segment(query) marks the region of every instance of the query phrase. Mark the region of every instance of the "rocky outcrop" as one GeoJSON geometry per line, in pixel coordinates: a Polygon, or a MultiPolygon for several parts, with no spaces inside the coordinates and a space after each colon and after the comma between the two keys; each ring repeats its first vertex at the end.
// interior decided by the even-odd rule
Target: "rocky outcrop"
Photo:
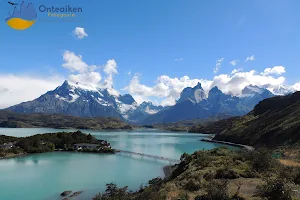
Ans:
{"type": "Polygon", "coordinates": [[[61,196],[67,196],[71,194],[73,192],[70,190],[66,191],[65,191],[61,193],[61,196]]]}

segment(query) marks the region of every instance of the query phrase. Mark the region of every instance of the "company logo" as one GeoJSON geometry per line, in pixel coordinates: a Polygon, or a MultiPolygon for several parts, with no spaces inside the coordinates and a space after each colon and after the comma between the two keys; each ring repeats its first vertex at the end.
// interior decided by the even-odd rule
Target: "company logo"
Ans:
{"type": "Polygon", "coordinates": [[[27,29],[33,25],[36,21],[37,15],[37,13],[32,3],[29,3],[26,5],[25,1],[23,1],[20,6],[20,10],[18,10],[17,5],[19,5],[14,3],[8,2],[8,3],[14,6],[14,9],[12,14],[9,14],[9,17],[5,19],[6,23],[12,28],[18,30],[23,30],[27,29]]]}

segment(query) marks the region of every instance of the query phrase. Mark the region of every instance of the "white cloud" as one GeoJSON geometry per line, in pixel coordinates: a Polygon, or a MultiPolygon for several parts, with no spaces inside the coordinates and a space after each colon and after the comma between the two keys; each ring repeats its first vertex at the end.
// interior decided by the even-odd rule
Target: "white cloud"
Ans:
{"type": "Polygon", "coordinates": [[[117,65],[116,61],[112,59],[107,61],[107,63],[102,67],[101,67],[94,65],[88,65],[85,61],[84,63],[82,56],[80,55],[76,55],[74,52],[66,51],[63,53],[63,57],[64,63],[61,65],[65,68],[68,69],[70,74],[68,78],[69,80],[70,81],[74,83],[78,82],[84,85],[89,86],[96,87],[100,87],[104,86],[112,95],[118,95],[117,91],[113,89],[113,76],[118,73],[117,69],[117,65]],[[101,68],[106,75],[105,80],[104,78],[104,83],[101,83],[102,77],[100,72],[101,68]]]}
{"type": "Polygon", "coordinates": [[[124,90],[127,90],[130,94],[134,96],[138,96],[141,100],[143,96],[143,98],[146,99],[149,97],[156,97],[160,99],[160,104],[167,105],[174,105],[175,103],[175,99],[178,99],[180,96],[180,94],[184,88],[189,87],[194,87],[198,82],[202,82],[202,87],[208,90],[208,86],[209,87],[211,83],[209,81],[198,79],[191,79],[187,76],[184,76],[180,78],[174,77],[176,78],[170,78],[169,76],[163,75],[158,77],[154,86],[153,87],[147,86],[143,84],[140,83],[140,76],[139,74],[135,74],[132,79],[129,85],[124,88],[124,90]]]}
{"type": "Polygon", "coordinates": [[[234,66],[237,65],[238,61],[239,60],[233,60],[230,62],[229,63],[234,66]]]}
{"type": "Polygon", "coordinates": [[[181,58],[175,58],[174,61],[179,62],[179,61],[183,61],[183,60],[182,56],[181,58]]]}
{"type": "Polygon", "coordinates": [[[224,59],[225,58],[222,58],[216,61],[216,65],[213,71],[214,73],[218,73],[219,70],[221,66],[224,59]]]}
{"type": "Polygon", "coordinates": [[[73,74],[69,75],[69,81],[74,82],[72,83],[76,83],[78,82],[85,85],[97,86],[101,80],[101,76],[99,72],[87,72],[89,73],[77,74],[73,74]]]}
{"type": "Polygon", "coordinates": [[[231,93],[234,95],[240,95],[243,88],[250,84],[255,85],[262,87],[273,87],[281,85],[285,82],[285,78],[282,76],[276,78],[276,77],[262,75],[258,73],[254,70],[252,70],[248,72],[238,72],[232,75],[222,74],[214,77],[214,78],[212,82],[211,87],[218,86],[223,92],[227,93],[231,93]]]}
{"type": "MultiPolygon", "coordinates": [[[[251,70],[247,72],[242,72],[241,69],[234,69],[231,74],[222,74],[215,76],[212,80],[198,79],[190,79],[187,75],[180,78],[172,78],[168,76],[164,75],[158,77],[155,82],[154,86],[148,86],[144,84],[140,83],[141,76],[138,74],[134,75],[129,85],[124,88],[126,90],[135,97],[137,95],[141,102],[143,98],[144,99],[155,98],[159,99],[159,105],[175,105],[175,100],[179,99],[181,93],[184,88],[188,87],[192,87],[196,86],[199,81],[207,96],[209,91],[212,87],[216,86],[225,93],[236,95],[240,95],[243,89],[250,84],[255,85],[266,88],[273,88],[281,86],[285,84],[285,76],[279,76],[274,77],[269,74],[268,75],[251,70]]],[[[277,75],[280,73],[284,73],[285,70],[274,68],[278,70],[270,70],[273,72],[277,75]]],[[[300,90],[300,82],[290,86],[295,89],[300,90]]],[[[264,70],[264,71],[270,71],[268,70],[264,70]]]]}
{"type": "Polygon", "coordinates": [[[275,66],[272,68],[267,68],[264,70],[265,71],[260,74],[265,75],[269,75],[273,74],[276,75],[280,75],[286,72],[284,67],[282,66],[275,66]]]}
{"type": "Polygon", "coordinates": [[[29,101],[34,99],[45,93],[50,90],[52,90],[63,83],[64,79],[60,77],[39,77],[25,76],[5,74],[1,74],[0,77],[1,94],[0,97],[0,108],[5,108],[25,101],[29,101]]]}
{"type": "Polygon", "coordinates": [[[247,57],[245,61],[245,62],[250,61],[254,61],[255,60],[255,56],[254,55],[250,55],[252,56],[247,57]]]}
{"type": "Polygon", "coordinates": [[[243,70],[242,68],[238,69],[234,69],[231,73],[232,74],[234,74],[243,70]]]}
{"type": "Polygon", "coordinates": [[[300,82],[296,83],[290,87],[293,87],[291,88],[297,91],[300,91],[300,82]]]}
{"type": "Polygon", "coordinates": [[[176,101],[173,97],[169,97],[161,101],[161,105],[164,106],[170,106],[175,105],[176,101]]]}
{"type": "Polygon", "coordinates": [[[104,86],[108,88],[113,88],[113,76],[118,73],[117,68],[117,64],[115,60],[111,59],[112,60],[108,60],[104,67],[103,72],[104,70],[104,72],[107,76],[104,81],[104,86]]]}
{"type": "Polygon", "coordinates": [[[82,39],[88,36],[88,35],[85,30],[84,28],[80,27],[76,27],[74,31],[72,32],[75,37],[79,39],[82,39]]]}
{"type": "Polygon", "coordinates": [[[0,94],[3,93],[8,92],[10,90],[6,88],[0,86],[0,94]]]}
{"type": "Polygon", "coordinates": [[[63,58],[64,62],[61,66],[69,70],[70,74],[69,77],[69,81],[74,82],[74,83],[78,82],[85,85],[97,86],[100,82],[102,78],[100,72],[95,70],[97,70],[100,68],[95,65],[89,65],[83,61],[82,56],[80,55],[76,55],[74,52],[66,51],[63,54],[63,58]]]}
{"type": "Polygon", "coordinates": [[[69,51],[65,51],[63,54],[63,59],[65,63],[62,66],[72,72],[84,72],[88,70],[89,66],[82,60],[82,56],[81,55],[77,55],[74,53],[69,51]]]}

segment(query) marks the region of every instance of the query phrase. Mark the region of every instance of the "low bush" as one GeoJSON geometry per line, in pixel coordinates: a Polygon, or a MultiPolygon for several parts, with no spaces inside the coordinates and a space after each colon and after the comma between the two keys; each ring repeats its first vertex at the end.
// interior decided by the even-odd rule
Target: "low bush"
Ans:
{"type": "Polygon", "coordinates": [[[224,168],[219,168],[216,172],[215,178],[218,179],[234,179],[239,178],[239,174],[233,170],[232,169],[224,168]]]}
{"type": "Polygon", "coordinates": [[[193,179],[191,180],[190,180],[186,183],[184,187],[185,187],[186,190],[191,191],[198,191],[200,189],[200,185],[199,182],[193,179]]]}
{"type": "Polygon", "coordinates": [[[257,188],[256,195],[264,199],[271,200],[292,200],[291,195],[291,190],[287,185],[282,179],[268,179],[265,184],[259,185],[257,188]]]}

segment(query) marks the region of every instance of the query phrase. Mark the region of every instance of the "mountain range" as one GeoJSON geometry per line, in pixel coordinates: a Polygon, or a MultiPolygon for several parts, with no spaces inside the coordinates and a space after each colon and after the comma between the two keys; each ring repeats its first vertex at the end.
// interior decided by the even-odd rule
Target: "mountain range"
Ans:
{"type": "Polygon", "coordinates": [[[195,119],[204,119],[220,115],[225,116],[240,116],[245,114],[252,110],[256,104],[264,99],[276,96],[267,89],[251,85],[244,88],[240,96],[234,96],[230,94],[225,94],[216,86],[211,89],[206,95],[200,83],[193,87],[187,87],[181,92],[180,97],[174,106],[168,106],[164,107],[155,105],[150,102],[145,102],[138,104],[130,94],[120,95],[114,92],[110,89],[89,87],[78,83],[74,84],[66,81],[54,90],[50,91],[31,101],[19,104],[6,109],[19,113],[32,113],[61,114],[84,117],[96,117],[101,116],[118,118],[134,124],[148,124],[174,122],[182,120],[195,119]]]}

